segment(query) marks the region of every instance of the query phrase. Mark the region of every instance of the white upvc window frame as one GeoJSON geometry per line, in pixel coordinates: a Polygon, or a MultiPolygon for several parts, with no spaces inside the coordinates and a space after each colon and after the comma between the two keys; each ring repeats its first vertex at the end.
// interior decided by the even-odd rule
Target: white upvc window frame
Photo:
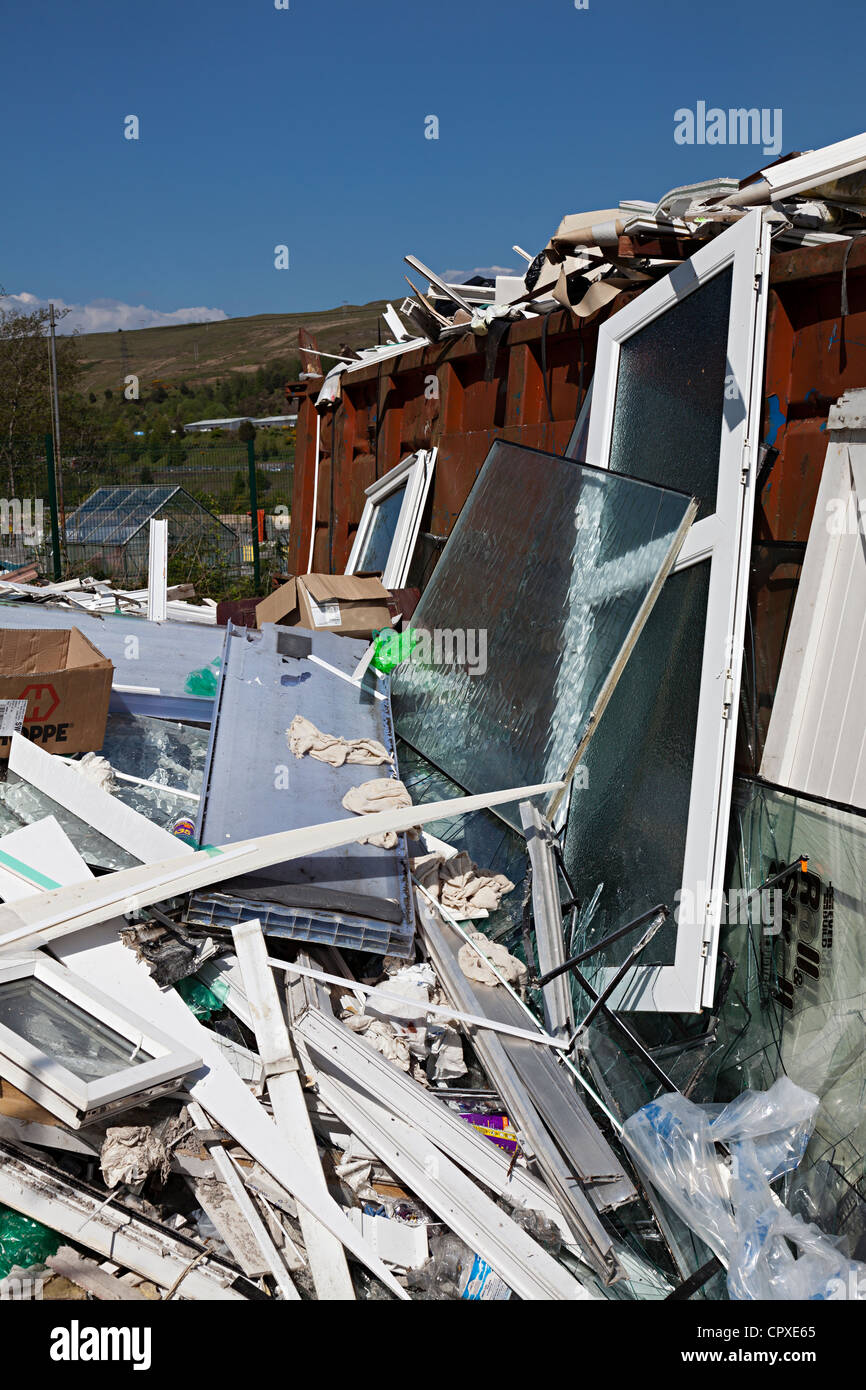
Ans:
{"type": "Polygon", "coordinates": [[[391,589],[401,588],[405,586],[417,540],[424,508],[432,481],[437,448],[414,452],[378,479],[365,490],[365,504],[345,570],[346,575],[355,574],[359,567],[364,550],[370,535],[378,506],[392,493],[405,484],[405,494],[382,578],[385,587],[391,589]]]}
{"type": "Polygon", "coordinates": [[[131,1055],[134,1048],[151,1055],[146,1060],[132,1061],[106,1077],[89,1081],[78,1077],[48,1053],[0,1022],[0,1075],[67,1124],[76,1128],[95,1118],[127,1107],[143,1096],[178,1089],[184,1077],[201,1066],[201,1058],[69,970],[37,951],[0,959],[0,988],[13,981],[34,978],[72,1005],[129,1040],[131,1055]]]}
{"type": "MultiPolygon", "coordinates": [[[[621,345],[717,274],[733,266],[716,511],[694,522],[674,566],[673,573],[710,559],[711,572],[680,908],[674,965],[635,965],[611,998],[619,1010],[693,1012],[712,1005],[724,878],[748,592],[748,582],[761,412],[770,228],[762,211],[751,212],[609,319],[599,333],[587,462],[609,468],[621,345]],[[695,911],[687,912],[689,889],[695,911]]],[[[612,967],[599,973],[602,983],[614,974],[612,967]]]]}

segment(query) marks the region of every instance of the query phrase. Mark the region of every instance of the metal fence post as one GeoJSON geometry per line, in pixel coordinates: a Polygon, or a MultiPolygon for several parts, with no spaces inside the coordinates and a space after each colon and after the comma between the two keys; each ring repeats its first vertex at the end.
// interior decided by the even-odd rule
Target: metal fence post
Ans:
{"type": "Polygon", "coordinates": [[[254,442],[251,438],[247,443],[249,486],[252,528],[252,539],[254,586],[256,591],[260,590],[261,578],[258,528],[258,516],[255,451],[254,442]]]}
{"type": "Polygon", "coordinates": [[[62,578],[60,531],[56,471],[56,465],[52,434],[46,434],[45,441],[47,468],[47,481],[52,534],[53,576],[55,582],[59,582],[62,578]]]}

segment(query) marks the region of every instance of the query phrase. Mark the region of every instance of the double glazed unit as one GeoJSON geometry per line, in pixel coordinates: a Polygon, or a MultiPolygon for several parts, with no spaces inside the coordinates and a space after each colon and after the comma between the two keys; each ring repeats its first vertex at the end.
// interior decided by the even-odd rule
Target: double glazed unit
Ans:
{"type": "Polygon", "coordinates": [[[587,753],[588,784],[572,805],[566,856],[579,874],[579,889],[589,897],[602,882],[601,911],[609,931],[656,901],[666,902],[679,919],[654,964],[635,965],[611,1000],[618,1009],[692,1012],[712,1003],[730,808],[760,424],[770,226],[755,210],[611,318],[600,331],[587,450],[588,463],[693,494],[699,501],[699,512],[587,753]]]}
{"type": "Polygon", "coordinates": [[[366,501],[346,568],[345,574],[381,573],[383,585],[390,589],[405,587],[433,474],[437,450],[419,451],[405,459],[366,489],[366,501]]]}
{"type": "Polygon", "coordinates": [[[0,1075],[73,1128],[178,1089],[186,1075],[201,1066],[201,1059],[68,970],[38,953],[0,959],[0,1075]]]}

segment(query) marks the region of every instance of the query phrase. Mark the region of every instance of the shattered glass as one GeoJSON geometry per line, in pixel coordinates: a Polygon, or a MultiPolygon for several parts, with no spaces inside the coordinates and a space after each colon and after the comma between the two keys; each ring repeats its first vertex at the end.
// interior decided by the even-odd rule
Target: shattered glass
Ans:
{"type": "MultiPolygon", "coordinates": [[[[581,903],[588,903],[602,885],[595,912],[573,949],[585,949],[661,902],[674,911],[682,880],[699,701],[710,562],[704,561],[669,575],[584,756],[585,785],[574,785],[564,846],[565,863],[581,903]]],[[[673,962],[677,927],[672,915],[643,952],[641,964],[673,962]]],[[[619,940],[593,960],[593,969],[622,963],[639,938],[640,930],[619,940]]]]}
{"type": "MultiPolygon", "coordinates": [[[[196,818],[198,800],[174,795],[172,789],[200,794],[209,734],[209,729],[149,717],[110,713],[108,718],[105,737],[101,753],[117,770],[166,786],[166,792],[118,779],[112,794],[155,824],[170,830],[180,817],[196,818]]],[[[139,860],[14,773],[7,770],[7,781],[0,784],[0,833],[6,833],[53,815],[78,851],[90,866],[100,869],[121,869],[135,866],[139,860]]]]}
{"type": "MultiPolygon", "coordinates": [[[[427,653],[420,647],[392,676],[392,695],[398,734],[462,787],[473,793],[560,779],[566,775],[582,737],[591,729],[599,700],[629,638],[648,616],[658,575],[674,555],[691,500],[686,495],[497,440],[489,454],[413,618],[413,630],[427,635],[427,653]]],[[[517,829],[517,806],[504,806],[498,813],[517,829]]]]}
{"type": "Polygon", "coordinates": [[[156,824],[169,829],[180,816],[196,817],[198,808],[197,799],[173,795],[171,789],[193,793],[195,798],[200,795],[209,737],[209,729],[145,716],[110,714],[101,752],[116,770],[165,786],[166,792],[118,780],[114,793],[118,798],[156,824]]]}
{"type": "Polygon", "coordinates": [[[7,770],[7,781],[0,785],[0,802],[4,815],[4,833],[41,820],[48,816],[53,816],[86,863],[93,868],[111,870],[135,867],[140,861],[48,796],[12,772],[7,770]]]}

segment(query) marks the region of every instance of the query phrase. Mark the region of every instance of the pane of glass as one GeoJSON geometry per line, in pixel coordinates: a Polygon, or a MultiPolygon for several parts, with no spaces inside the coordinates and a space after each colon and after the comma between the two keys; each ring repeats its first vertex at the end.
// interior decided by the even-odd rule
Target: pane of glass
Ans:
{"type": "Polygon", "coordinates": [[[7,773],[7,783],[0,785],[0,825],[3,831],[19,828],[21,824],[30,824],[50,815],[54,816],[75,847],[89,865],[112,870],[137,866],[139,862],[134,856],[111,841],[44,793],[14,773],[7,773]]]}
{"type": "MultiPolygon", "coordinates": [[[[523,883],[528,865],[525,838],[491,812],[484,810],[427,824],[423,830],[460,850],[466,850],[480,870],[504,874],[516,887],[502,898],[499,908],[484,919],[477,919],[472,926],[513,949],[522,926],[523,910],[523,883]]],[[[460,788],[401,740],[398,744],[399,775],[416,805],[458,797],[462,794],[460,788]]],[[[420,854],[414,842],[410,841],[410,854],[420,854]]]]}
{"type": "Polygon", "coordinates": [[[405,481],[401,486],[390,493],[374,508],[373,519],[369,534],[356,567],[357,572],[384,572],[396,530],[401,508],[405,497],[407,484],[405,481]]]}
{"type": "MultiPolygon", "coordinates": [[[[413,618],[413,628],[424,635],[411,659],[393,673],[392,692],[398,734],[457,783],[473,793],[558,779],[567,771],[602,689],[672,547],[689,505],[687,496],[497,440],[489,454],[413,618]]],[[[517,806],[498,808],[505,819],[519,829],[517,806]]]]}
{"type": "Polygon", "coordinates": [[[688,492],[700,499],[699,519],[715,512],[726,379],[728,330],[733,269],[729,266],[621,344],[610,459],[611,470],[688,492]]]}
{"type": "Polygon", "coordinates": [[[153,1060],[151,1055],[139,1050],[133,1042],[91,1016],[39,980],[30,977],[0,984],[0,1022],[83,1081],[93,1081],[107,1077],[135,1063],[153,1060]]]}
{"type": "MultiPolygon", "coordinates": [[[[603,885],[597,907],[575,951],[584,949],[660,902],[674,910],[682,880],[711,562],[707,560],[669,576],[584,757],[587,786],[574,786],[564,850],[565,861],[580,902],[588,905],[599,885],[603,885]]],[[[642,954],[641,963],[673,963],[677,924],[669,920],[642,954]]],[[[597,958],[596,965],[620,964],[641,937],[639,929],[597,958]]]]}
{"type": "Polygon", "coordinates": [[[736,962],[736,973],[720,1015],[717,1100],[728,1100],[747,1088],[765,1090],[782,1074],[822,1099],[815,1130],[792,1186],[801,1194],[791,1207],[829,1232],[849,1237],[852,1249],[866,1237],[866,1211],[862,1199],[866,1177],[866,1024],[866,933],[862,930],[866,903],[866,815],[744,779],[737,779],[733,800],[731,869],[719,948],[736,962]],[[791,872],[776,887],[745,901],[745,896],[802,855],[809,856],[808,874],[791,872]],[[767,932],[779,919],[782,929],[776,935],[767,932]]]}

